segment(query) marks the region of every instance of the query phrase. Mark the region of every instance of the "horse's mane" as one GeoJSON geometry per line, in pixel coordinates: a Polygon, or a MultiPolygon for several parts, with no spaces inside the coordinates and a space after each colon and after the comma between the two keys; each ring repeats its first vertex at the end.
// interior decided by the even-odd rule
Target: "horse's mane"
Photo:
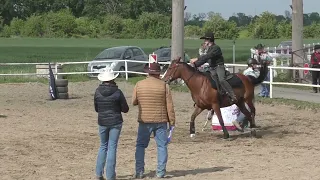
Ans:
{"type": "Polygon", "coordinates": [[[185,62],[179,62],[179,64],[181,64],[186,67],[186,68],[192,72],[194,72],[200,75],[204,75],[204,73],[200,72],[198,69],[191,66],[187,63],[185,62]]]}

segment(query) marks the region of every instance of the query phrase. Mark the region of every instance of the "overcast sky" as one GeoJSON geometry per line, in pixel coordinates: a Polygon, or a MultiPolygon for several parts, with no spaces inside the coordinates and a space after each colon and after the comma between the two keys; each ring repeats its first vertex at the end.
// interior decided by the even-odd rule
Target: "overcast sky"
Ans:
{"type": "MultiPolygon", "coordinates": [[[[292,0],[185,0],[185,4],[187,7],[186,11],[195,14],[203,12],[206,13],[211,11],[221,13],[224,18],[230,17],[234,13],[242,12],[248,15],[258,15],[264,11],[268,11],[275,14],[279,14],[284,15],[284,10],[291,10],[289,6],[292,2],[292,0]]],[[[320,0],[304,0],[304,13],[316,12],[320,12],[320,0]]]]}

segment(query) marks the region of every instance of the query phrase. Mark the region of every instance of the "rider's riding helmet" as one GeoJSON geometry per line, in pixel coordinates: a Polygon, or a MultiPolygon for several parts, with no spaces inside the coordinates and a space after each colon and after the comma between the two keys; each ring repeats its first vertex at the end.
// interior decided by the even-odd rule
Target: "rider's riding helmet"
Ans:
{"type": "Polygon", "coordinates": [[[250,66],[258,64],[258,61],[257,60],[253,58],[249,58],[247,61],[248,66],[250,66]]]}

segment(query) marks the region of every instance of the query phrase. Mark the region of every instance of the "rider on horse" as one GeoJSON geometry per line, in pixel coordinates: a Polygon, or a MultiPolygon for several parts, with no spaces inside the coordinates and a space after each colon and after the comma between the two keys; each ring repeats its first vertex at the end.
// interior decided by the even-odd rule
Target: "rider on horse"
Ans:
{"type": "Polygon", "coordinates": [[[219,80],[219,83],[224,90],[230,97],[233,102],[237,102],[237,99],[230,84],[226,81],[226,70],[224,64],[224,59],[222,53],[222,52],[219,46],[215,44],[214,40],[215,40],[213,32],[207,32],[204,36],[199,39],[204,39],[204,42],[208,48],[207,53],[203,55],[198,58],[191,59],[190,62],[194,64],[195,67],[198,67],[206,63],[209,63],[211,76],[213,77],[217,75],[219,80]]]}

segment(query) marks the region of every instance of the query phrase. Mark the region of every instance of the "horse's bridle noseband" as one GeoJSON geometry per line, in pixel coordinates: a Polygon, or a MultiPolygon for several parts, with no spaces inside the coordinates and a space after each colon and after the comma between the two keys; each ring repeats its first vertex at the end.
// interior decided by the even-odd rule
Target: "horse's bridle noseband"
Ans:
{"type": "MultiPolygon", "coordinates": [[[[172,79],[177,70],[179,64],[175,63],[174,66],[174,72],[170,74],[169,78],[167,78],[169,79],[164,82],[168,84],[173,81],[172,80],[172,79]]],[[[169,66],[168,69],[169,70],[173,68],[169,66]]]]}

